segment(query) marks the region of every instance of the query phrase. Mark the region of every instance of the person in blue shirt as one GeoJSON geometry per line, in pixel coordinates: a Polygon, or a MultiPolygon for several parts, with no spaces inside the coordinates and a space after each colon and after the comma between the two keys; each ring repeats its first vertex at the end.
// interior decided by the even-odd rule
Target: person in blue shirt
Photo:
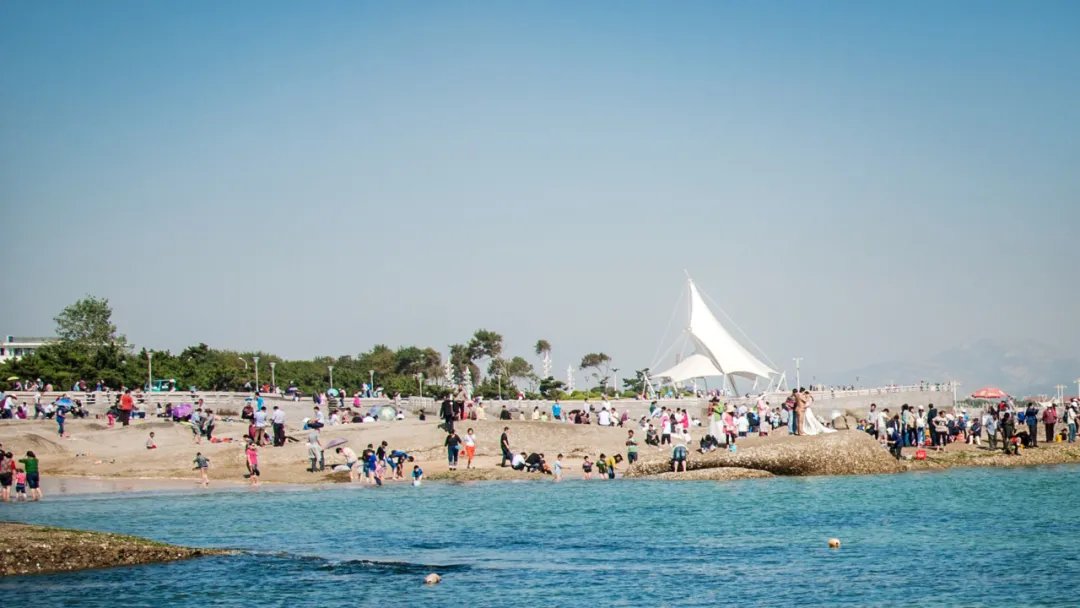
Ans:
{"type": "Polygon", "coordinates": [[[557,400],[556,400],[552,406],[551,410],[553,419],[557,420],[561,420],[561,407],[557,400]]]}
{"type": "Polygon", "coordinates": [[[414,486],[420,486],[423,476],[423,471],[418,465],[414,465],[412,473],[412,482],[414,486]]]}

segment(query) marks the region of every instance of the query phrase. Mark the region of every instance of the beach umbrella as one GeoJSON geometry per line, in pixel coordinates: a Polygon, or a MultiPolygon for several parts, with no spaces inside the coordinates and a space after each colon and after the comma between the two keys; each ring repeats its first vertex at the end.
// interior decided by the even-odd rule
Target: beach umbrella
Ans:
{"type": "Polygon", "coordinates": [[[996,387],[984,387],[971,394],[971,397],[977,399],[1003,399],[1007,397],[1007,393],[996,387]]]}
{"type": "Polygon", "coordinates": [[[330,397],[337,397],[339,393],[337,389],[333,388],[332,388],[327,391],[327,392],[330,397]]]}
{"type": "Polygon", "coordinates": [[[7,381],[10,382],[14,382],[19,380],[19,377],[17,376],[14,376],[7,378],[7,381]]]}
{"type": "Polygon", "coordinates": [[[332,449],[347,443],[347,439],[341,438],[336,438],[329,441],[326,446],[326,449],[332,449]]]}
{"type": "Polygon", "coordinates": [[[392,407],[388,406],[384,406],[379,409],[379,420],[393,420],[396,416],[396,410],[392,407]]]}

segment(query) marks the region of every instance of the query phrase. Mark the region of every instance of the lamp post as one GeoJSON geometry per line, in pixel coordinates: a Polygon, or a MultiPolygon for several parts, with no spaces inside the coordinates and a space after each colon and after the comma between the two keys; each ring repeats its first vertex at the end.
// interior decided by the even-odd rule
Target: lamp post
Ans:
{"type": "Polygon", "coordinates": [[[423,395],[423,372],[419,372],[417,374],[419,393],[419,395],[422,399],[423,395]]]}
{"type": "Polygon", "coordinates": [[[795,363],[796,367],[796,387],[801,389],[801,385],[800,366],[802,357],[797,357],[793,358],[795,363]]]}
{"type": "Polygon", "coordinates": [[[259,376],[258,363],[260,358],[257,356],[253,356],[254,367],[255,375],[255,384],[256,392],[259,392],[260,388],[259,383],[259,376]]]}
{"type": "Polygon", "coordinates": [[[374,370],[369,370],[369,385],[370,395],[373,396],[375,391],[374,382],[373,377],[374,379],[374,370]]]}
{"type": "Polygon", "coordinates": [[[276,379],[275,372],[276,362],[272,361],[269,364],[271,371],[272,378],[271,381],[271,389],[276,392],[276,379]]]}
{"type": "Polygon", "coordinates": [[[148,350],[147,352],[148,360],[148,373],[147,392],[152,391],[153,384],[152,383],[152,362],[153,352],[148,350]]]}
{"type": "Polygon", "coordinates": [[[331,390],[333,387],[333,365],[328,365],[329,377],[329,383],[331,390]]]}
{"type": "Polygon", "coordinates": [[[619,368],[612,368],[613,374],[614,394],[617,398],[619,393],[618,384],[618,376],[619,368]]]}

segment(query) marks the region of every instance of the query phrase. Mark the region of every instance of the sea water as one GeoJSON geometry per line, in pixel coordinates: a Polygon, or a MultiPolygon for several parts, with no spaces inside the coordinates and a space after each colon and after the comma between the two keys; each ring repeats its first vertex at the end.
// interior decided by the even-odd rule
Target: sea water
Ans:
{"type": "Polygon", "coordinates": [[[607,481],[440,483],[363,488],[354,486],[220,491],[191,491],[55,497],[39,504],[0,505],[0,519],[126,533],[183,545],[239,549],[239,554],[163,564],[0,579],[0,597],[7,606],[461,606],[468,608],[491,606],[1080,606],[1080,466],[1044,468],[955,470],[947,472],[880,476],[760,479],[732,482],[607,481]],[[424,586],[421,580],[430,571],[443,575],[442,585],[424,586]],[[843,541],[839,551],[826,547],[830,536],[843,541]]]}

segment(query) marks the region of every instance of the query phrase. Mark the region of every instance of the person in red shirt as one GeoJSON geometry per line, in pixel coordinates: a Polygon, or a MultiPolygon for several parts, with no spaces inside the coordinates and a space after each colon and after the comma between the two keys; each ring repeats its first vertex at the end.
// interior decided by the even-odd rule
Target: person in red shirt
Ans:
{"type": "Polygon", "coordinates": [[[128,426],[130,418],[131,412],[134,406],[134,401],[131,395],[130,389],[126,389],[120,400],[119,408],[120,412],[120,421],[123,426],[128,426]]]}

